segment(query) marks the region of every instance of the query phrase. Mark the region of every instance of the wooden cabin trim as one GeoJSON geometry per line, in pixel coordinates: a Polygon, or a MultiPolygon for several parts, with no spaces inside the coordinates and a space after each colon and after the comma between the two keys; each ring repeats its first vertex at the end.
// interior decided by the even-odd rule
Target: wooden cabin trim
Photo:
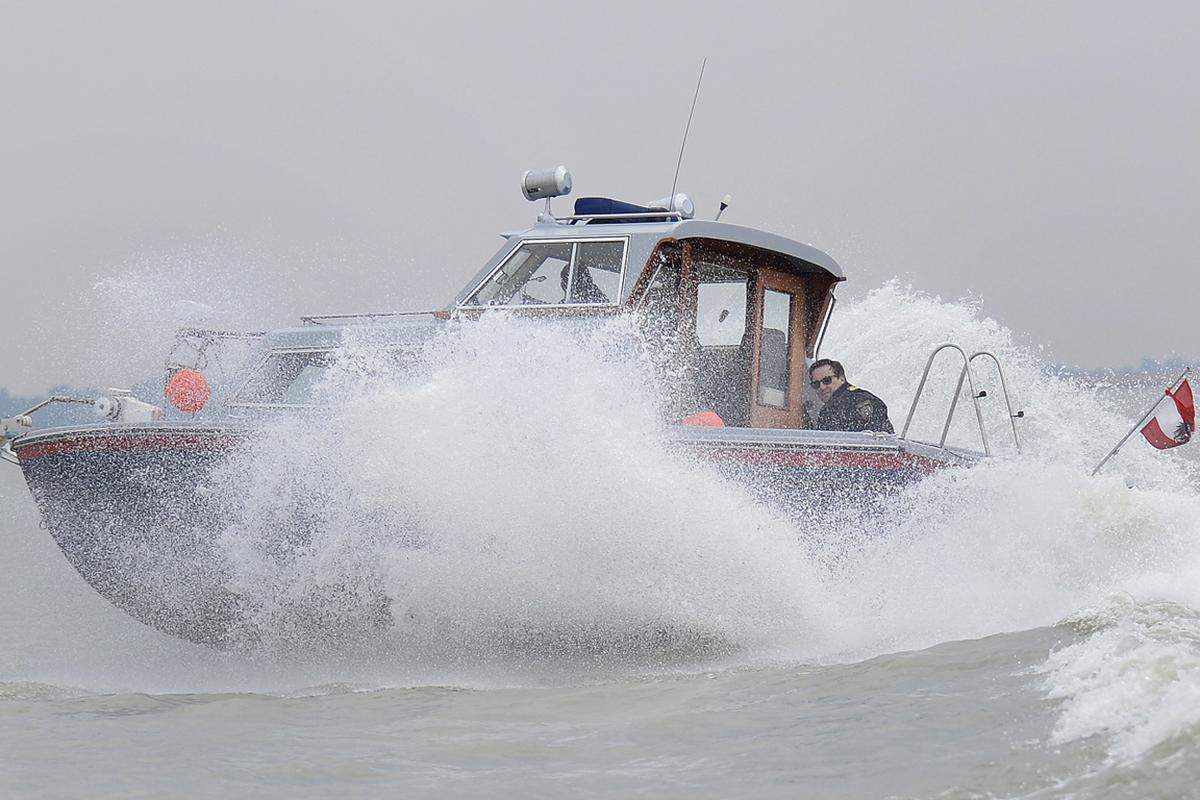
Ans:
{"type": "Polygon", "coordinates": [[[460,307],[450,316],[462,318],[475,319],[483,314],[501,311],[519,317],[611,317],[628,313],[628,307],[621,305],[559,305],[548,307],[535,305],[519,306],[500,306],[460,307]]]}
{"type": "Polygon", "coordinates": [[[807,276],[789,275],[762,270],[758,273],[753,294],[754,318],[754,332],[751,368],[750,427],[785,428],[807,428],[807,417],[804,401],[804,381],[806,377],[806,362],[808,321],[809,291],[807,276]],[[760,399],[763,317],[767,289],[778,291],[789,295],[788,366],[788,384],[784,407],[763,404],[760,399]]]}
{"type": "Polygon", "coordinates": [[[675,262],[680,266],[682,284],[682,275],[683,243],[673,239],[664,239],[658,242],[648,257],[633,285],[627,299],[623,304],[628,308],[639,308],[644,301],[650,286],[659,270],[675,262]]]}
{"type": "Polygon", "coordinates": [[[816,271],[841,278],[842,274],[841,266],[828,254],[810,245],[762,230],[718,221],[692,219],[679,222],[670,228],[668,235],[679,240],[692,239],[726,242],[782,255],[798,266],[805,265],[799,270],[806,272],[816,271]]]}
{"type": "Polygon", "coordinates": [[[745,320],[752,344],[749,365],[749,395],[746,399],[750,427],[804,429],[810,424],[805,405],[807,370],[807,359],[812,357],[819,325],[832,300],[832,289],[842,278],[807,263],[801,266],[791,257],[740,243],[695,238],[683,240],[680,329],[681,336],[691,336],[695,328],[699,281],[695,264],[702,261],[748,274],[745,320]],[[767,288],[790,294],[788,344],[788,389],[784,408],[759,403],[764,303],[767,288]]]}

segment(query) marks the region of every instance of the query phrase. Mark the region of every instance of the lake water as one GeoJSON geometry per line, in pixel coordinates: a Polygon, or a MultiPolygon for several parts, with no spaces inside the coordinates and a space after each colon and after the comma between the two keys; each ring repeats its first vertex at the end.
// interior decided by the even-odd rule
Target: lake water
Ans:
{"type": "MultiPolygon", "coordinates": [[[[256,512],[221,532],[241,567],[241,590],[258,597],[268,629],[275,603],[329,573],[371,565],[392,590],[402,624],[368,641],[307,647],[287,631],[254,647],[226,653],[171,639],[128,618],[89,589],[53,544],[15,467],[0,471],[0,797],[368,797],[391,796],[963,798],[1200,797],[1200,501],[1190,452],[1158,454],[1136,440],[1100,478],[1086,473],[1153,391],[1155,375],[1124,385],[1094,385],[1057,373],[977,310],[888,286],[843,309],[826,347],[855,367],[851,378],[890,400],[899,418],[930,345],[948,338],[998,350],[1022,409],[1026,455],[1004,451],[1004,420],[986,407],[1000,458],[992,463],[933,476],[897,498],[884,518],[789,523],[714,476],[676,462],[652,441],[651,406],[631,376],[604,366],[604,347],[567,349],[507,320],[446,346],[430,388],[385,387],[329,422],[332,431],[371,429],[367,441],[284,431],[244,486],[256,512]],[[317,559],[282,567],[253,560],[262,520],[289,507],[294,464],[308,464],[334,499],[317,559]],[[355,512],[382,506],[420,515],[444,545],[419,556],[397,551],[355,512]]],[[[965,414],[953,431],[964,443],[972,434],[965,414]]]]}

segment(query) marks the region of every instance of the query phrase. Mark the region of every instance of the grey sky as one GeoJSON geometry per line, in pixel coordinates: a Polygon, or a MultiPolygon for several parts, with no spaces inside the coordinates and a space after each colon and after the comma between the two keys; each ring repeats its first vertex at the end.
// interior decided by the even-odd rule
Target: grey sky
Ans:
{"type": "Polygon", "coordinates": [[[281,323],[302,312],[440,306],[497,246],[496,232],[528,224],[537,210],[520,197],[516,183],[522,169],[566,163],[574,172],[576,192],[645,201],[667,193],[700,57],[710,60],[680,183],[706,217],[726,191],[736,199],[727,219],[808,241],[834,254],[851,278],[841,293],[850,297],[895,275],[948,298],[980,296],[988,313],[1046,347],[1052,358],[1086,365],[1127,363],[1146,355],[1195,354],[1193,260],[1200,249],[1200,13],[1194,5],[1004,4],[720,4],[518,3],[472,6],[389,3],[10,3],[1,8],[0,257],[8,298],[0,323],[0,385],[33,392],[59,379],[107,384],[130,376],[94,375],[98,342],[120,350],[153,337],[137,318],[178,297],[207,293],[222,309],[281,323]],[[106,322],[87,298],[97,280],[130,272],[157,275],[106,322]]]}

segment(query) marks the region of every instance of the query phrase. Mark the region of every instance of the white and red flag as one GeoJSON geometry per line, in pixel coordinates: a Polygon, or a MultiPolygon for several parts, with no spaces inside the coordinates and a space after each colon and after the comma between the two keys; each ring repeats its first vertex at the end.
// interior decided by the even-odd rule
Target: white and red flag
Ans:
{"type": "Polygon", "coordinates": [[[1174,402],[1163,405],[1160,411],[1141,429],[1141,433],[1152,446],[1158,449],[1168,449],[1187,443],[1190,439],[1195,428],[1195,405],[1192,391],[1189,381],[1185,378],[1175,391],[1167,390],[1166,395],[1174,402]]]}

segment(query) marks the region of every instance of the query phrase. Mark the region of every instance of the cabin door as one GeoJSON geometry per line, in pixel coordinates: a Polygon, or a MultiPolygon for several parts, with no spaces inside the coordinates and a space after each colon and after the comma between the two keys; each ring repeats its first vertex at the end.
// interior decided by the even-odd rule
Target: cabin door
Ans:
{"type": "Polygon", "coordinates": [[[804,401],[805,362],[806,298],[804,279],[799,276],[767,269],[759,269],[756,284],[756,295],[753,305],[753,345],[751,387],[751,426],[765,428],[806,428],[804,401]]]}

